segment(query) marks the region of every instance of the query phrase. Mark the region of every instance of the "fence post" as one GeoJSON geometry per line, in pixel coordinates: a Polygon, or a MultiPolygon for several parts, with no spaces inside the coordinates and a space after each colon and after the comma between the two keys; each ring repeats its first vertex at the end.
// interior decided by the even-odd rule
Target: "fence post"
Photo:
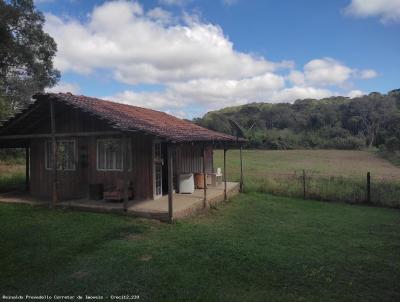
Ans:
{"type": "Polygon", "coordinates": [[[304,169],[303,171],[303,178],[302,176],[303,184],[303,199],[306,200],[306,174],[304,169]]]}
{"type": "Polygon", "coordinates": [[[371,203],[371,174],[369,171],[367,174],[367,203],[371,203]]]}

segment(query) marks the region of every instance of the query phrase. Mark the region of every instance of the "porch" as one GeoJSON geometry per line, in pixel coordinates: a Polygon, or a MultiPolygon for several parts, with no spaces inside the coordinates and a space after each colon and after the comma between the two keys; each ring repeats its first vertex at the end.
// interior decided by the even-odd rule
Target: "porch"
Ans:
{"type": "MultiPolygon", "coordinates": [[[[165,195],[160,198],[155,200],[135,201],[128,201],[127,207],[127,211],[124,211],[124,207],[122,202],[111,202],[102,200],[98,201],[84,199],[64,201],[57,203],[56,207],[84,210],[96,212],[110,212],[145,218],[156,219],[163,221],[169,221],[168,199],[168,195],[165,195]]],[[[204,209],[204,189],[196,189],[193,194],[183,194],[173,193],[173,215],[174,219],[180,219],[194,215],[204,209]]],[[[15,192],[0,194],[0,203],[17,203],[41,206],[48,206],[50,202],[34,198],[27,193],[15,192]]],[[[223,182],[215,187],[207,187],[207,206],[214,205],[224,200],[224,195],[225,188],[223,182]]],[[[227,198],[237,195],[240,187],[239,183],[231,182],[227,182],[227,198]]]]}

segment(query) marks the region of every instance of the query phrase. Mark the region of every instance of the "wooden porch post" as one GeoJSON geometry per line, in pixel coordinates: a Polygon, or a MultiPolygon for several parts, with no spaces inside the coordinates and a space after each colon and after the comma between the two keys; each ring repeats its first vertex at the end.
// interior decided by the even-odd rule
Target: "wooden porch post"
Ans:
{"type": "Polygon", "coordinates": [[[203,160],[203,168],[204,192],[203,203],[203,207],[206,208],[208,207],[207,200],[207,182],[206,165],[206,147],[207,146],[203,145],[203,150],[202,154],[203,160]]]}
{"type": "Polygon", "coordinates": [[[244,185],[243,178],[243,164],[242,149],[242,145],[240,145],[240,192],[243,193],[243,183],[244,185]]]}
{"type": "Polygon", "coordinates": [[[122,144],[123,152],[123,209],[126,213],[127,209],[129,196],[128,195],[128,189],[129,181],[128,168],[129,170],[128,163],[128,149],[129,151],[128,144],[128,138],[126,133],[124,133],[123,138],[122,144]]]}
{"type": "Polygon", "coordinates": [[[26,174],[25,187],[26,191],[29,191],[30,185],[30,148],[28,147],[25,148],[26,165],[26,169],[25,174],[26,174]]]}
{"type": "Polygon", "coordinates": [[[172,150],[172,146],[168,145],[167,153],[168,159],[168,214],[169,222],[173,223],[173,160],[172,156],[173,156],[172,150]]]}
{"type": "Polygon", "coordinates": [[[52,152],[52,173],[53,177],[52,190],[52,202],[49,207],[54,207],[57,203],[58,199],[57,182],[57,145],[55,133],[56,133],[55,117],[54,106],[54,101],[50,99],[50,110],[51,126],[51,130],[52,152]]]}
{"type": "Polygon", "coordinates": [[[227,174],[226,163],[226,157],[227,149],[228,148],[224,147],[224,170],[223,174],[224,180],[224,199],[226,202],[227,198],[227,179],[226,172],[227,174]]]}

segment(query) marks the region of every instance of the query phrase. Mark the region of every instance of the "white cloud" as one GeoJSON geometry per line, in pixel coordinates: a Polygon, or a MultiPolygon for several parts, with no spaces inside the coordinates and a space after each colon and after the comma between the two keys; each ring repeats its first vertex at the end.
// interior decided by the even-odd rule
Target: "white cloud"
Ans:
{"type": "Polygon", "coordinates": [[[157,22],[160,22],[164,24],[171,24],[173,23],[175,19],[170,12],[158,7],[152,9],[147,12],[147,16],[157,22]]]}
{"type": "Polygon", "coordinates": [[[293,86],[295,87],[286,88],[282,90],[276,92],[270,99],[276,102],[291,102],[298,99],[304,99],[308,98],[319,99],[335,95],[335,93],[329,90],[311,87],[293,86]]]}
{"type": "Polygon", "coordinates": [[[288,76],[287,77],[288,80],[290,81],[295,85],[304,85],[305,83],[305,77],[303,72],[296,70],[292,70],[288,76]]]}
{"type": "Polygon", "coordinates": [[[47,15],[47,20],[45,28],[56,40],[59,50],[55,62],[56,67],[63,71],[71,70],[79,73],[89,73],[101,68],[110,68],[117,80],[130,84],[145,83],[161,83],[175,81],[186,81],[202,77],[219,78],[233,78],[237,79],[261,74],[275,69],[279,66],[262,58],[234,50],[232,42],[227,39],[220,28],[214,25],[200,22],[193,18],[186,18],[185,24],[169,25],[154,21],[155,15],[162,16],[165,21],[165,11],[153,10],[149,12],[150,16],[144,14],[143,9],[137,2],[116,1],[106,3],[94,9],[87,23],[82,23],[75,20],[64,20],[53,15],[47,15]]]}
{"type": "Polygon", "coordinates": [[[353,90],[351,91],[347,94],[347,97],[353,98],[358,97],[366,94],[363,91],[359,90],[353,90]]]}
{"type": "Polygon", "coordinates": [[[309,83],[319,86],[323,86],[336,85],[342,84],[348,80],[353,72],[352,69],[335,60],[331,58],[325,58],[321,59],[316,59],[309,62],[304,66],[304,74],[305,80],[309,83]]]}
{"type": "Polygon", "coordinates": [[[79,84],[75,83],[59,82],[58,84],[51,88],[47,88],[46,91],[47,92],[56,93],[60,92],[65,93],[69,92],[73,94],[79,94],[81,90],[79,84]]]}
{"type": "Polygon", "coordinates": [[[129,104],[167,111],[172,108],[174,110],[185,108],[201,104],[203,110],[212,110],[228,106],[238,105],[253,102],[269,101],[270,102],[291,102],[297,99],[310,98],[316,98],[318,99],[336,94],[329,90],[310,87],[303,87],[297,86],[285,88],[284,77],[271,73],[267,73],[261,76],[239,80],[198,79],[184,83],[177,83],[169,85],[164,92],[150,92],[138,93],[131,91],[126,91],[107,98],[117,101],[129,104]]]}
{"type": "Polygon", "coordinates": [[[229,105],[230,104],[237,104],[246,103],[252,101],[260,101],[268,99],[275,91],[284,88],[284,80],[281,76],[271,73],[267,73],[263,75],[250,78],[246,78],[239,80],[202,79],[190,81],[186,83],[178,83],[170,85],[170,89],[177,95],[189,100],[196,100],[207,105],[208,108],[215,108],[229,105]]]}
{"type": "MultiPolygon", "coordinates": [[[[158,6],[147,11],[136,1],[114,1],[105,3],[94,8],[85,22],[70,18],[61,18],[48,13],[45,28],[55,39],[59,49],[55,62],[56,67],[63,72],[69,71],[90,76],[111,77],[115,80],[133,86],[121,92],[106,98],[130,104],[171,112],[183,116],[184,111],[199,112],[256,101],[289,102],[301,98],[320,98],[337,94],[337,88],[347,91],[353,78],[365,79],[374,77],[373,70],[368,69],[359,71],[331,58],[323,58],[312,60],[301,69],[296,70],[294,61],[272,62],[261,56],[237,51],[232,43],[224,34],[220,27],[203,21],[197,16],[184,13],[180,17],[158,6]],[[141,83],[149,84],[154,83],[164,87],[162,91],[148,92],[135,92],[135,85],[141,83]]],[[[79,92],[79,85],[67,83],[62,83],[50,91],[79,92]]],[[[174,0],[166,4],[177,4],[174,0]]]]}
{"type": "Polygon", "coordinates": [[[345,13],[357,17],[379,17],[383,23],[396,22],[400,22],[400,0],[352,0],[350,4],[345,8],[345,13]]]}
{"type": "Polygon", "coordinates": [[[364,69],[366,70],[361,70],[359,73],[359,77],[362,79],[370,79],[374,78],[378,76],[378,74],[375,70],[371,69],[364,69]]]}
{"type": "Polygon", "coordinates": [[[300,86],[307,86],[324,87],[329,86],[346,87],[351,86],[350,80],[355,79],[361,79],[365,80],[374,78],[378,76],[378,74],[375,70],[371,69],[357,70],[359,69],[352,68],[332,58],[321,58],[312,60],[306,64],[305,64],[303,72],[298,70],[292,70],[287,77],[288,80],[295,85],[300,86]]]}
{"type": "Polygon", "coordinates": [[[179,108],[183,108],[186,104],[179,99],[178,96],[171,91],[159,92],[137,92],[129,90],[125,90],[112,96],[107,96],[103,98],[123,103],[152,109],[163,110],[165,111],[172,108],[175,109],[179,108]]]}
{"type": "Polygon", "coordinates": [[[274,95],[275,91],[282,89],[284,86],[284,81],[283,77],[270,73],[252,78],[247,78],[240,80],[202,79],[194,80],[187,82],[170,84],[164,92],[146,92],[138,93],[128,90],[106,98],[129,104],[162,110],[170,108],[182,108],[185,106],[199,104],[208,109],[214,109],[235,104],[241,104],[253,101],[263,101],[274,95]]]}

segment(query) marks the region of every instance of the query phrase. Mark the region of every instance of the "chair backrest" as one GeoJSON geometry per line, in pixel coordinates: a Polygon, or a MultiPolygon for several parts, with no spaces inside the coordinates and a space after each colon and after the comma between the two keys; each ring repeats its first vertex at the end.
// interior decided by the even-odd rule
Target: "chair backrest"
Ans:
{"type": "Polygon", "coordinates": [[[122,191],[124,188],[124,183],[123,179],[117,179],[116,184],[116,190],[118,191],[122,191]]]}
{"type": "Polygon", "coordinates": [[[222,175],[222,171],[221,168],[217,168],[217,175],[222,175]]]}

